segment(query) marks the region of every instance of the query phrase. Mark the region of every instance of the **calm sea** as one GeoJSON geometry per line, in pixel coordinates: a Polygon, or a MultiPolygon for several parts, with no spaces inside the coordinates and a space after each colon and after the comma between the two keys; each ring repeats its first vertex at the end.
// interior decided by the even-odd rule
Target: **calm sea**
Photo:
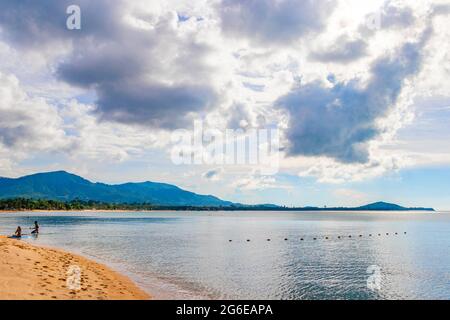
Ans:
{"type": "Polygon", "coordinates": [[[34,219],[39,221],[42,232],[37,239],[26,240],[37,244],[62,248],[106,264],[128,276],[157,298],[304,299],[450,299],[450,213],[377,213],[301,212],[297,213],[275,212],[220,212],[208,213],[186,212],[154,212],[146,213],[0,213],[0,234],[11,234],[19,224],[23,227],[32,226],[34,219]]]}

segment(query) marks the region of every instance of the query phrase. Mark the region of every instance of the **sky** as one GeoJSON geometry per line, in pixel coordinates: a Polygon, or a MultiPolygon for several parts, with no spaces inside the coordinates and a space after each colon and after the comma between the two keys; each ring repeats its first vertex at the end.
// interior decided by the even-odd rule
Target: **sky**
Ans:
{"type": "Polygon", "coordinates": [[[17,177],[38,172],[65,170],[95,181],[110,183],[150,181],[168,182],[200,194],[213,194],[227,200],[245,203],[272,203],[290,206],[353,206],[380,201],[450,210],[450,0],[409,1],[405,0],[194,0],[190,1],[162,0],[39,0],[2,0],[0,4],[0,176],[17,177]]]}

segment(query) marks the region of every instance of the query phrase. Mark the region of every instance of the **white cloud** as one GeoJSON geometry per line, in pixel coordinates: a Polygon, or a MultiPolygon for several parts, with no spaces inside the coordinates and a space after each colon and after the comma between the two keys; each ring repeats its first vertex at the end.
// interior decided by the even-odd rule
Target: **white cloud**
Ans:
{"type": "Polygon", "coordinates": [[[275,45],[280,44],[289,45],[308,33],[321,31],[325,26],[326,19],[332,12],[335,6],[335,0],[281,0],[277,1],[265,0],[249,0],[244,2],[237,0],[222,0],[218,6],[218,10],[221,20],[221,24],[223,31],[227,34],[240,38],[245,38],[252,42],[264,45],[275,45]]]}
{"type": "Polygon", "coordinates": [[[49,104],[42,98],[29,96],[21,87],[18,79],[12,75],[7,75],[0,73],[0,144],[5,148],[14,151],[13,155],[20,155],[32,151],[49,151],[65,150],[71,147],[72,141],[66,136],[65,132],[62,128],[63,124],[63,120],[55,106],[49,104]]]}
{"type": "Polygon", "coordinates": [[[344,164],[328,159],[322,159],[316,160],[316,164],[312,165],[307,169],[299,173],[300,176],[307,177],[313,177],[317,179],[317,181],[322,183],[337,184],[353,181],[362,181],[383,175],[389,173],[396,172],[401,166],[405,166],[404,163],[405,160],[400,157],[387,157],[383,155],[381,159],[371,159],[368,163],[360,164],[344,164]]]}
{"type": "MultiPolygon", "coordinates": [[[[312,142],[308,152],[297,152],[280,163],[285,171],[316,177],[319,181],[336,182],[366,179],[391,172],[415,162],[435,164],[417,149],[412,156],[400,149],[391,150],[385,147],[394,141],[398,130],[414,123],[414,110],[410,108],[413,96],[449,96],[450,57],[448,16],[436,15],[433,24],[435,30],[426,47],[417,47],[417,55],[423,55],[423,71],[419,73],[406,63],[405,44],[416,42],[425,26],[433,4],[449,1],[386,1],[380,0],[302,1],[292,0],[270,1],[155,1],[80,1],[85,29],[79,34],[60,29],[59,21],[65,19],[63,7],[71,1],[45,1],[19,7],[30,19],[15,19],[12,9],[18,9],[16,0],[2,1],[0,17],[0,73],[16,75],[1,77],[0,156],[5,172],[14,166],[15,161],[47,152],[60,151],[89,167],[89,163],[101,160],[110,163],[143,160],[151,151],[160,150],[165,156],[169,151],[170,130],[190,126],[193,118],[203,118],[212,128],[278,126],[300,151],[305,142],[312,142]],[[322,103],[306,103],[304,91],[288,109],[291,119],[274,105],[281,97],[301,91],[300,87],[317,89],[316,99],[328,97],[337,110],[349,91],[362,94],[368,101],[356,99],[351,108],[342,107],[342,112],[329,113],[322,103]],[[382,19],[379,29],[367,30],[367,15],[380,12],[382,19]],[[376,67],[387,55],[391,60],[383,65],[391,71],[398,67],[401,72],[377,72],[376,67]],[[361,163],[342,164],[323,155],[343,161],[357,160],[361,163]],[[373,94],[360,88],[376,89],[373,94]]],[[[242,170],[225,169],[221,176],[229,175],[243,190],[281,186],[276,179],[254,176],[242,177],[242,170]]],[[[202,167],[197,175],[200,180],[203,173],[215,168],[202,167]]],[[[170,163],[164,165],[164,170],[170,171],[170,163]]]]}

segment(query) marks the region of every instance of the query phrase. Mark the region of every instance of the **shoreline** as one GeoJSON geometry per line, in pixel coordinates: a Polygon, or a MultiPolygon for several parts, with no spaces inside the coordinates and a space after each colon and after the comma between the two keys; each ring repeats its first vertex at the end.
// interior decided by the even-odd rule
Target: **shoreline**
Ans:
{"type": "Polygon", "coordinates": [[[122,212],[129,213],[141,213],[164,212],[228,212],[282,212],[291,213],[307,212],[330,213],[328,212],[337,213],[362,213],[360,212],[369,213],[429,213],[450,212],[446,210],[378,210],[170,210],[166,209],[144,210],[134,210],[126,209],[122,210],[118,209],[114,210],[89,209],[81,210],[42,210],[0,210],[0,213],[28,213],[26,212],[34,213],[64,213],[81,212],[90,213],[88,212],[97,213],[118,213],[122,212]]]}
{"type": "MultiPolygon", "coordinates": [[[[0,210],[0,213],[25,213],[29,212],[32,213],[34,212],[39,213],[63,213],[80,212],[84,212],[103,213],[101,212],[108,213],[125,212],[136,213],[143,212],[141,213],[160,212],[183,212],[179,210],[115,210],[87,209],[85,210],[0,210]]],[[[184,210],[187,211],[189,210],[184,210]]]]}
{"type": "Polygon", "coordinates": [[[7,300],[147,300],[152,298],[127,277],[102,264],[78,255],[58,249],[36,246],[22,240],[10,239],[5,236],[0,236],[0,299],[7,300]]]}

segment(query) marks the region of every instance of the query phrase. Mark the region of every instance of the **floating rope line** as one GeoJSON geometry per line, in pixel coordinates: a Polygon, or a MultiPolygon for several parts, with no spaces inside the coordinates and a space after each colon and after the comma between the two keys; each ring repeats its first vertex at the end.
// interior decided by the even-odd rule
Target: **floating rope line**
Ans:
{"type": "MultiPolygon", "coordinates": [[[[332,237],[328,236],[320,237],[315,236],[317,237],[312,237],[312,241],[316,241],[320,239],[328,240],[332,240],[332,237]]],[[[270,242],[273,240],[270,238],[266,238],[266,242],[270,242]]],[[[305,241],[306,239],[307,238],[303,237],[298,240],[302,241],[305,241]]],[[[341,239],[345,237],[342,236],[337,236],[337,239],[341,239]]],[[[364,236],[365,235],[361,234],[360,233],[359,238],[363,238],[364,236]]],[[[352,239],[352,235],[348,235],[348,239],[352,239]]],[[[372,237],[373,236],[372,232],[371,234],[368,234],[368,237],[372,237]]],[[[246,239],[246,242],[251,242],[251,239],[246,239]]],[[[289,241],[289,239],[288,238],[284,238],[284,241],[289,241]]],[[[394,233],[394,235],[399,235],[398,231],[394,233]]],[[[232,238],[227,241],[229,242],[233,242],[232,238]]],[[[378,233],[378,236],[380,237],[383,235],[380,233],[378,233]]],[[[385,233],[386,236],[388,236],[391,234],[389,233],[385,233]]],[[[406,233],[408,232],[403,232],[404,235],[408,234],[406,233]]]]}

